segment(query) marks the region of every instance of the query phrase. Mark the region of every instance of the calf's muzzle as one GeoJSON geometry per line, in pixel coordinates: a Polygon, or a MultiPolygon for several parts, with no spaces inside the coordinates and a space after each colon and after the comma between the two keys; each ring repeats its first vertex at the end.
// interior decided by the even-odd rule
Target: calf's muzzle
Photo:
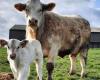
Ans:
{"type": "Polygon", "coordinates": [[[16,54],[14,53],[10,55],[10,57],[13,61],[16,57],[16,54]]]}

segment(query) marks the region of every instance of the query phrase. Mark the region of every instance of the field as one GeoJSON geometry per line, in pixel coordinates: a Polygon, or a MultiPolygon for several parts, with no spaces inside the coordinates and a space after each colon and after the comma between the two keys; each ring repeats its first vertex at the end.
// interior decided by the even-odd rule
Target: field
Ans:
{"type": "MultiPolygon", "coordinates": [[[[64,57],[63,59],[58,57],[57,58],[55,61],[55,68],[53,74],[53,80],[100,80],[100,49],[90,49],[89,52],[87,66],[87,71],[88,73],[86,78],[82,79],[80,79],[80,72],[81,70],[79,62],[79,57],[77,60],[77,74],[75,75],[70,76],[69,77],[68,72],[70,65],[70,64],[68,56],[64,57]]],[[[7,49],[3,48],[1,49],[0,50],[0,72],[11,72],[10,67],[9,69],[9,64],[7,62],[7,57],[6,59],[7,55],[6,50],[7,49]]],[[[31,67],[31,71],[30,75],[29,80],[34,80],[32,79],[36,80],[36,73],[34,64],[32,64],[31,67]]],[[[47,75],[46,66],[46,59],[44,59],[43,74],[43,76],[44,80],[46,80],[47,75]]]]}

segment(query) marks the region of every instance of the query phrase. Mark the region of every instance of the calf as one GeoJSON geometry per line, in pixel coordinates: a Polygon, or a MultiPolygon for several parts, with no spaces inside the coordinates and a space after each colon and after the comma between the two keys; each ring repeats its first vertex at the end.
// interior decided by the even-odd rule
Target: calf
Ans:
{"type": "Polygon", "coordinates": [[[32,40],[28,41],[26,40],[20,41],[16,39],[10,39],[8,42],[4,40],[0,40],[0,44],[2,48],[4,45],[7,45],[7,49],[8,57],[7,57],[10,64],[10,67],[14,75],[14,78],[17,80],[27,80],[27,78],[29,70],[30,65],[33,61],[34,60],[35,60],[36,68],[39,80],[42,80],[42,69],[43,59],[43,55],[41,45],[39,41],[37,40],[32,40]]]}

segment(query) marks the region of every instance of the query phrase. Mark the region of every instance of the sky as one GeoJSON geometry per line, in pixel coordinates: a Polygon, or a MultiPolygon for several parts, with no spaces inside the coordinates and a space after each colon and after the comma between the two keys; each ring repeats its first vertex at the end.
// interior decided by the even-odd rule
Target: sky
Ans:
{"type": "Polygon", "coordinates": [[[96,0],[95,6],[96,8],[100,8],[100,0],[96,0]]]}
{"type": "MultiPolygon", "coordinates": [[[[91,25],[91,27],[96,27],[100,28],[100,0],[42,0],[40,1],[46,4],[51,2],[55,2],[56,4],[56,6],[53,11],[54,12],[58,14],[66,16],[67,15],[79,15],[83,17],[89,21],[91,25]]],[[[14,8],[14,4],[16,3],[23,2],[21,3],[26,3],[27,0],[0,0],[0,39],[8,39],[9,35],[9,29],[16,24],[26,24],[26,19],[24,13],[18,11],[14,8]]]]}

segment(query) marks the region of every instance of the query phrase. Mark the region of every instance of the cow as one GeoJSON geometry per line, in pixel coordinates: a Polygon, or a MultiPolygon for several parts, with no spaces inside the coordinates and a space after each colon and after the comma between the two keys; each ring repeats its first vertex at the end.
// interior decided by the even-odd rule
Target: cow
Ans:
{"type": "Polygon", "coordinates": [[[7,45],[7,54],[8,54],[7,58],[10,64],[10,67],[12,71],[14,76],[14,80],[27,80],[29,72],[30,64],[34,61],[36,65],[36,69],[38,77],[38,80],[42,80],[42,72],[43,58],[43,54],[40,42],[37,40],[29,40],[31,41],[26,40],[20,41],[17,39],[10,39],[9,41],[3,40],[1,38],[0,43],[0,47],[2,47],[6,45],[7,45]]]}
{"type": "MultiPolygon", "coordinates": [[[[37,23],[38,27],[37,34],[37,38],[41,43],[43,51],[44,57],[48,57],[46,66],[48,73],[48,80],[52,80],[52,74],[54,69],[54,65],[55,57],[57,57],[57,55],[63,58],[64,56],[69,55],[70,61],[71,61],[71,65],[69,73],[70,75],[75,73],[76,70],[75,65],[77,55],[80,53],[80,62],[82,70],[81,71],[81,77],[84,77],[86,74],[85,68],[86,66],[86,62],[88,51],[88,46],[90,39],[91,30],[89,22],[85,19],[80,16],[68,17],[70,16],[62,16],[57,14],[53,12],[51,12],[55,6],[57,4],[50,2],[52,3],[45,4],[43,3],[39,0],[28,0],[28,2],[26,3],[18,3],[13,6],[17,9],[17,10],[22,12],[22,11],[26,14],[27,22],[26,20],[26,24],[28,27],[30,20],[32,23],[34,19],[37,23]]],[[[27,40],[27,36],[26,34],[26,38],[27,40]]],[[[27,32],[27,27],[26,30],[27,32]]]]}

